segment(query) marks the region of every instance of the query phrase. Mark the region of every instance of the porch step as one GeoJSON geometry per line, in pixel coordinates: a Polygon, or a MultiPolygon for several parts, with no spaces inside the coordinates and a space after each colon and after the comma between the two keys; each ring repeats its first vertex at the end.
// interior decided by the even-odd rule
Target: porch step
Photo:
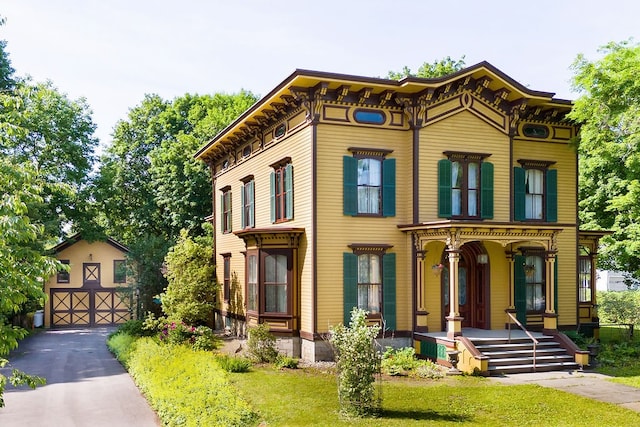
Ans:
{"type": "Polygon", "coordinates": [[[489,375],[498,375],[518,373],[555,371],[575,369],[579,368],[571,355],[567,354],[563,348],[549,336],[535,338],[540,342],[536,345],[535,358],[535,369],[533,364],[534,354],[533,343],[529,338],[499,339],[472,339],[476,349],[489,358],[489,375]]]}

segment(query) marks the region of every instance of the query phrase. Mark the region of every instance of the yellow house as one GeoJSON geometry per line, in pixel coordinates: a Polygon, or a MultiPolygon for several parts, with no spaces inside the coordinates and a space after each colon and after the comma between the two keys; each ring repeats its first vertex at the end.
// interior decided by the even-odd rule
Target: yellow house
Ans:
{"type": "Polygon", "coordinates": [[[266,322],[289,354],[316,361],[332,357],[324,336],[334,324],[348,323],[352,307],[367,309],[371,321],[380,323],[384,330],[379,340],[385,345],[415,346],[418,354],[449,364],[448,351],[461,355],[460,368],[489,372],[492,358],[475,339],[506,334],[512,325],[526,340],[555,341],[572,362],[584,362],[580,352],[558,331],[596,322],[594,261],[600,232],[580,233],[577,214],[577,154],[572,143],[578,129],[564,119],[572,102],[554,98],[552,93],[530,90],[484,61],[446,77],[431,79],[409,77],[399,81],[303,70],[297,70],[196,153],[211,169],[214,192],[215,259],[219,282],[223,284],[216,316],[235,332],[244,333],[244,327],[266,322]]]}
{"type": "Polygon", "coordinates": [[[123,323],[131,318],[131,297],[127,297],[122,288],[127,286],[125,258],[128,250],[125,246],[110,238],[104,241],[89,242],[77,234],[53,248],[54,255],[60,262],[69,266],[69,270],[60,272],[45,283],[45,293],[49,296],[44,312],[44,327],[78,327],[111,326],[123,323]]]}

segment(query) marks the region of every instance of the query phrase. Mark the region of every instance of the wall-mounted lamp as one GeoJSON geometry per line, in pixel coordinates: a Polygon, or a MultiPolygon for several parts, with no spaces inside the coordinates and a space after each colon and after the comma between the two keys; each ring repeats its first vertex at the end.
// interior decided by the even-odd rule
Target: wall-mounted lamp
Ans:
{"type": "Polygon", "coordinates": [[[90,253],[89,256],[89,260],[93,261],[92,260],[92,253],[90,253]]]}
{"type": "Polygon", "coordinates": [[[477,263],[480,264],[487,264],[488,262],[488,254],[478,254],[477,257],[477,263]]]}

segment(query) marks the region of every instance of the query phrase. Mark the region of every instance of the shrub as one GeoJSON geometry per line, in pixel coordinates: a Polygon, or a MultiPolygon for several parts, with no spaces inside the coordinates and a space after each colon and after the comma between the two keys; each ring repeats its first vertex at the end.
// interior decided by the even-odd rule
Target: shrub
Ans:
{"type": "Polygon", "coordinates": [[[117,330],[111,334],[114,335],[124,333],[129,335],[132,337],[152,336],[155,332],[145,329],[145,324],[143,320],[128,320],[128,321],[118,326],[117,330]]]}
{"type": "Polygon", "coordinates": [[[211,363],[211,352],[197,351],[185,346],[170,346],[162,345],[149,338],[139,338],[129,358],[129,372],[160,418],[164,426],[248,426],[256,424],[257,415],[244,400],[243,401],[229,384],[226,374],[217,363],[211,363]]]}
{"type": "Polygon", "coordinates": [[[418,366],[418,361],[415,357],[415,350],[411,347],[407,347],[399,349],[395,349],[388,346],[382,356],[381,367],[383,373],[390,375],[409,375],[410,372],[418,366]]]}
{"type": "Polygon", "coordinates": [[[128,366],[128,362],[130,355],[134,348],[134,344],[137,338],[133,336],[126,332],[120,332],[111,335],[107,341],[107,346],[111,352],[115,355],[116,359],[126,368],[128,366]]]}
{"type": "Polygon", "coordinates": [[[171,345],[188,345],[197,350],[212,350],[216,348],[218,344],[218,340],[211,329],[205,326],[200,326],[196,327],[187,325],[183,322],[171,322],[164,325],[160,332],[160,340],[171,345]]]}
{"type": "Polygon", "coordinates": [[[251,362],[249,359],[242,357],[233,357],[223,354],[214,356],[216,361],[222,369],[228,372],[237,373],[241,373],[250,371],[251,366],[251,362]]]}
{"type": "Polygon", "coordinates": [[[275,363],[276,367],[280,369],[288,368],[289,369],[296,369],[298,368],[299,360],[295,358],[289,357],[285,355],[281,354],[279,354],[276,358],[275,363]]]}
{"type": "Polygon", "coordinates": [[[278,355],[275,336],[269,332],[269,324],[261,324],[257,326],[250,328],[247,342],[248,352],[251,357],[260,363],[271,363],[275,361],[278,355]]]}
{"type": "Polygon", "coordinates": [[[445,372],[442,366],[439,365],[430,360],[417,360],[417,366],[414,370],[414,375],[420,378],[436,379],[445,377],[445,372]]]}
{"type": "Polygon", "coordinates": [[[640,291],[622,291],[618,292],[610,291],[608,292],[598,292],[597,298],[598,300],[598,312],[601,322],[606,323],[620,323],[636,325],[640,323],[640,291]]]}
{"type": "Polygon", "coordinates": [[[376,375],[380,374],[380,357],[374,346],[374,340],[380,330],[379,326],[366,326],[366,312],[360,309],[354,309],[351,313],[351,320],[349,328],[341,325],[331,328],[330,341],[334,348],[336,355],[338,374],[338,393],[341,415],[357,417],[375,415],[379,414],[381,407],[381,396],[376,394],[376,390],[374,384],[376,375]]]}

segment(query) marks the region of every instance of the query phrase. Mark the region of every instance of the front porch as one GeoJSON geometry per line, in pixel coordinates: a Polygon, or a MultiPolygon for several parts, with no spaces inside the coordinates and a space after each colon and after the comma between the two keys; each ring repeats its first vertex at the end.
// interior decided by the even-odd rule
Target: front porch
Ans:
{"type": "Polygon", "coordinates": [[[457,368],[463,372],[484,375],[501,375],[514,373],[570,370],[580,369],[588,363],[588,352],[580,350],[566,335],[557,332],[547,335],[540,332],[525,332],[519,329],[507,329],[489,330],[473,328],[462,328],[462,335],[451,338],[447,332],[415,332],[413,336],[416,353],[419,357],[428,358],[442,365],[451,367],[452,352],[458,358],[457,368]]]}

